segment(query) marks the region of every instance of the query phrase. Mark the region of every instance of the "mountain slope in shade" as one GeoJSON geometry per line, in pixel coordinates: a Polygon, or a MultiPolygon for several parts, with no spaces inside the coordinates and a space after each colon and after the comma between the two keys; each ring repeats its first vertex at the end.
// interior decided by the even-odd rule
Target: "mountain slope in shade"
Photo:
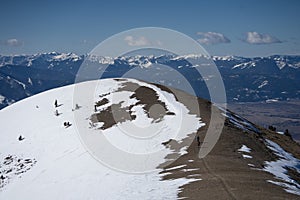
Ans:
{"type": "MultiPolygon", "coordinates": [[[[103,80],[80,83],[87,93],[82,93],[82,99],[72,97],[77,86],[72,85],[48,91],[23,100],[0,111],[1,124],[0,147],[0,170],[1,174],[0,187],[0,199],[38,199],[42,196],[47,199],[171,199],[186,197],[192,199],[253,199],[257,198],[272,199],[299,199],[299,167],[300,147],[288,137],[261,128],[227,110],[217,108],[209,102],[176,90],[131,79],[105,79],[103,80]],[[145,160],[145,169],[151,165],[156,166],[151,173],[139,174],[131,174],[119,172],[101,164],[92,157],[83,146],[76,129],[81,124],[86,134],[99,134],[105,136],[109,142],[130,153],[146,153],[150,151],[160,152],[151,160],[145,160]],[[220,138],[213,150],[203,160],[198,157],[199,149],[195,135],[199,135],[201,146],[205,148],[205,134],[209,126],[212,110],[221,119],[225,119],[225,124],[220,138]],[[155,125],[159,127],[154,140],[136,141],[130,136],[140,136],[141,132],[137,132],[132,128],[129,136],[123,133],[129,126],[148,127],[150,131],[155,125]],[[91,102],[86,96],[97,82],[97,86],[91,102]],[[112,117],[111,111],[118,111],[117,117],[112,117]],[[57,98],[59,106],[55,109],[54,102],[57,98]],[[64,122],[70,122],[71,126],[64,127],[64,122]],[[173,160],[175,154],[180,158],[173,160]],[[180,125],[177,120],[182,120],[180,125]],[[174,135],[179,128],[179,133],[174,135]],[[191,144],[187,143],[190,138],[191,144]]],[[[131,165],[124,160],[121,166],[131,165]]],[[[215,126],[216,131],[222,127],[215,126]]]]}

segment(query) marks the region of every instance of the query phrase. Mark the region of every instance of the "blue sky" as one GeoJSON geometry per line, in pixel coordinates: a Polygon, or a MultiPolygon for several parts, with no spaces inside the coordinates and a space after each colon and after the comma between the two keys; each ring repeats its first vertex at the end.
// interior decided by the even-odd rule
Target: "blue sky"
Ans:
{"type": "Polygon", "coordinates": [[[161,27],[173,29],[181,32],[200,42],[210,54],[217,55],[264,56],[275,54],[300,54],[300,0],[277,0],[219,1],[210,0],[206,1],[158,1],[154,0],[148,1],[117,1],[113,0],[105,1],[88,0],[82,1],[61,1],[55,0],[49,1],[19,0],[1,0],[0,15],[1,30],[0,35],[0,54],[28,54],[55,51],[62,52],[74,52],[79,54],[88,53],[100,42],[113,35],[129,29],[143,27],[161,27]]]}

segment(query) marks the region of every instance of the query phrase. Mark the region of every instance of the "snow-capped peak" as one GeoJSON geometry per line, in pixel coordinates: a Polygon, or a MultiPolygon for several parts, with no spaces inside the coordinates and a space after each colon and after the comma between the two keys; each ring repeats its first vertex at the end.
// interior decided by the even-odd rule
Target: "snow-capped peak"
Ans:
{"type": "Polygon", "coordinates": [[[73,53],[60,53],[62,54],[58,54],[54,56],[53,55],[53,59],[57,61],[68,60],[66,59],[71,60],[75,62],[79,60],[80,58],[81,57],[73,53]]]}

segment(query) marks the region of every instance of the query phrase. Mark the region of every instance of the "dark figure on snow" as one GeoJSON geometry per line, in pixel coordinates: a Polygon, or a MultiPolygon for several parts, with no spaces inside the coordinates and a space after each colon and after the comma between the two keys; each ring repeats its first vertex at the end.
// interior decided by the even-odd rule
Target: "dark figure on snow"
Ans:
{"type": "Polygon", "coordinates": [[[58,103],[56,99],[54,103],[55,107],[58,107],[58,103]]]}
{"type": "Polygon", "coordinates": [[[67,128],[71,126],[72,124],[69,122],[64,122],[65,129],[66,128],[67,128]]]}
{"type": "Polygon", "coordinates": [[[24,140],[25,139],[21,134],[18,139],[20,141],[24,140]]]}
{"type": "Polygon", "coordinates": [[[56,116],[59,116],[58,110],[56,110],[55,113],[56,116]]]}

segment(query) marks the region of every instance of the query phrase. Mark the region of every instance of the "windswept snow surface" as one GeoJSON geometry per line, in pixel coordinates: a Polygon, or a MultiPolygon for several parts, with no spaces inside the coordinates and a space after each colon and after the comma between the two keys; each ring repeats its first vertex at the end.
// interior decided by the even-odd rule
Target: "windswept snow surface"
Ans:
{"type": "MultiPolygon", "coordinates": [[[[29,158],[37,161],[31,168],[24,172],[14,176],[9,172],[5,174],[0,171],[8,182],[0,189],[0,199],[10,200],[13,199],[43,199],[47,200],[60,199],[64,200],[71,199],[79,200],[86,199],[176,199],[181,186],[200,179],[196,177],[167,180],[162,180],[161,169],[157,169],[150,173],[134,174],[120,172],[103,165],[91,156],[81,143],[82,142],[77,132],[74,112],[79,112],[77,116],[91,115],[94,111],[94,105],[84,104],[84,101],[80,102],[73,102],[73,98],[74,85],[51,90],[20,101],[11,106],[5,108],[0,111],[1,126],[0,143],[0,167],[3,167],[3,162],[7,156],[11,155],[23,159],[29,158]],[[72,125],[66,129],[63,124],[65,122],[70,122],[72,125]],[[54,109],[54,102],[56,98],[60,106],[54,109]],[[25,139],[21,141],[17,140],[21,134],[25,139]],[[80,108],[75,110],[75,103],[79,104],[80,108]],[[59,112],[59,116],[55,116],[55,110],[59,112]]],[[[186,114],[194,124],[188,123],[189,129],[185,129],[183,135],[179,138],[174,138],[179,140],[196,130],[203,125],[198,117],[186,114]]],[[[112,92],[118,88],[120,83],[111,79],[101,80],[101,93],[112,92]]],[[[166,106],[170,106],[170,110],[176,111],[180,111],[184,108],[182,104],[178,102],[174,102],[171,96],[165,96],[161,95],[159,98],[166,102],[166,106]]],[[[167,154],[173,152],[162,145],[158,148],[166,148],[162,153],[160,162],[163,163],[167,154]]],[[[102,134],[100,129],[86,128],[88,134],[102,134]]],[[[114,136],[113,127],[110,129],[106,129],[107,133],[111,134],[109,140],[113,140],[114,136]]],[[[133,103],[136,99],[128,100],[123,101],[124,106],[133,103]]],[[[172,124],[168,124],[168,128],[172,130],[172,124]]],[[[82,119],[82,121],[86,120],[87,126],[89,126],[87,119],[82,119]]],[[[79,83],[82,84],[91,84],[91,82],[79,83]]],[[[141,112],[136,109],[135,115],[141,112]]],[[[157,141],[157,145],[161,145],[161,141],[157,141]]],[[[130,94],[125,92],[123,95],[127,96],[130,94]]],[[[136,150],[139,146],[135,146],[136,150]]]]}
{"type": "MultiPolygon", "coordinates": [[[[245,145],[241,145],[243,146],[239,149],[238,150],[239,152],[248,153],[249,154],[251,151],[251,149],[245,145]]],[[[243,158],[254,158],[250,155],[244,154],[242,154],[243,158]]]]}
{"type": "Polygon", "coordinates": [[[232,112],[217,105],[219,109],[223,111],[222,115],[226,117],[229,121],[231,123],[235,126],[243,130],[243,131],[250,132],[260,133],[260,132],[252,123],[240,116],[232,112]]]}
{"type": "Polygon", "coordinates": [[[238,150],[238,151],[243,152],[250,153],[251,151],[251,149],[245,145],[241,145],[243,146],[239,149],[238,150]]]}
{"type": "Polygon", "coordinates": [[[300,164],[300,160],[294,157],[289,153],[282,149],[279,145],[274,142],[270,140],[266,140],[268,148],[270,148],[279,158],[278,160],[274,161],[266,161],[266,166],[264,167],[264,171],[266,171],[274,175],[279,181],[276,181],[268,180],[268,182],[284,187],[286,192],[292,193],[298,195],[300,195],[300,186],[297,182],[290,178],[288,174],[287,173],[287,168],[290,169],[297,170],[299,174],[300,173],[300,169],[299,168],[300,164]]]}
{"type": "Polygon", "coordinates": [[[254,158],[252,156],[248,155],[242,154],[243,158],[250,158],[248,159],[254,158]]]}

